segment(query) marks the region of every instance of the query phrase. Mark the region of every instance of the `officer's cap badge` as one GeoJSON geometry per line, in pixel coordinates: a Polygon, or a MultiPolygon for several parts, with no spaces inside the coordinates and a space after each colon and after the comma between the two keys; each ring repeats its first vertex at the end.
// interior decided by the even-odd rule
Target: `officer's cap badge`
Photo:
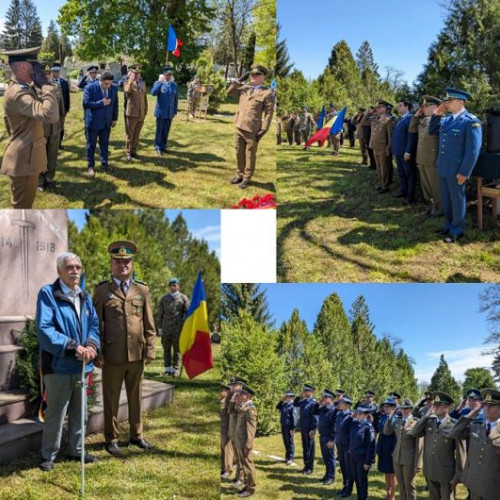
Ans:
{"type": "Polygon", "coordinates": [[[484,402],[488,402],[492,401],[493,398],[492,397],[491,393],[488,393],[484,399],[484,402]]]}

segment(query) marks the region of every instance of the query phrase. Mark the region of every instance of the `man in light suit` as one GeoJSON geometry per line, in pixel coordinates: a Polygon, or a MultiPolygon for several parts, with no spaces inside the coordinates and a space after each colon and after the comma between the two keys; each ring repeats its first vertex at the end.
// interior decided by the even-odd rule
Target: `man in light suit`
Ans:
{"type": "Polygon", "coordinates": [[[391,150],[396,159],[398,172],[400,180],[400,190],[396,197],[406,198],[404,202],[408,204],[415,203],[415,193],[417,174],[415,159],[416,144],[417,134],[409,132],[409,126],[412,118],[411,105],[408,101],[400,101],[397,105],[397,111],[400,117],[394,128],[391,143],[391,150]]]}
{"type": "Polygon", "coordinates": [[[88,167],[88,173],[91,177],[95,176],[95,152],[97,140],[99,137],[101,164],[104,170],[109,168],[108,161],[108,149],[110,132],[111,128],[115,126],[118,118],[118,103],[117,88],[113,83],[113,77],[110,72],[106,71],[101,75],[101,80],[89,84],[85,86],[83,103],[85,111],[85,122],[87,141],[86,147],[88,167]]]}

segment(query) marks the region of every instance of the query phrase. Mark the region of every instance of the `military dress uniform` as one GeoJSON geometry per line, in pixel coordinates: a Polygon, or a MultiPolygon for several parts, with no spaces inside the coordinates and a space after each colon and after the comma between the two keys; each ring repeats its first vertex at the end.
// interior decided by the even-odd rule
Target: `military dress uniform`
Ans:
{"type": "Polygon", "coordinates": [[[305,144],[310,139],[311,133],[314,129],[316,124],[313,119],[311,114],[306,110],[299,114],[299,127],[301,139],[305,144]]]}
{"type": "MultiPolygon", "coordinates": [[[[418,133],[416,160],[419,174],[424,200],[432,205],[430,215],[436,216],[442,214],[441,199],[439,183],[439,179],[436,168],[436,160],[438,148],[438,136],[429,134],[429,124],[432,117],[423,115],[419,116],[414,115],[410,121],[409,132],[418,133]]],[[[439,105],[442,101],[431,96],[423,96],[424,100],[424,105],[433,104],[439,105]]]]}
{"type": "MultiPolygon", "coordinates": [[[[335,457],[333,447],[329,448],[327,443],[333,443],[335,440],[335,417],[337,412],[336,408],[333,404],[329,405],[321,405],[317,402],[314,409],[314,414],[318,416],[318,427],[317,427],[320,438],[320,447],[324,464],[326,469],[325,474],[321,480],[326,484],[330,484],[334,481],[335,475],[335,457]]],[[[334,397],[334,394],[327,390],[323,391],[323,397],[334,397]]]]}
{"type": "MultiPolygon", "coordinates": [[[[314,469],[315,447],[315,442],[314,437],[310,438],[309,433],[312,431],[316,431],[318,424],[318,416],[314,414],[314,412],[316,401],[313,397],[301,399],[299,396],[294,399],[294,406],[299,408],[299,427],[301,434],[304,464],[303,473],[312,473],[314,469]]],[[[305,389],[308,390],[315,390],[312,386],[306,384],[305,389]]]]}
{"type": "MultiPolygon", "coordinates": [[[[232,484],[240,485],[243,478],[242,465],[239,459],[239,456],[236,452],[236,432],[238,412],[237,404],[234,400],[235,392],[228,393],[227,401],[228,427],[228,440],[225,448],[226,462],[230,462],[231,455],[236,465],[235,481],[232,484]]],[[[246,385],[246,381],[241,378],[233,378],[229,385],[232,386],[236,384],[246,385]]],[[[233,468],[233,464],[231,464],[231,469],[233,468]]]]}
{"type": "MultiPolygon", "coordinates": [[[[452,439],[450,433],[456,421],[447,415],[441,422],[435,414],[429,415],[425,414],[408,433],[416,438],[424,437],[423,468],[423,473],[427,481],[431,500],[454,500],[455,494],[451,486],[451,481],[459,482],[464,466],[466,453],[464,440],[452,439]]],[[[437,401],[445,402],[449,404],[453,401],[448,395],[436,395],[437,401]]]]}
{"type": "MultiPolygon", "coordinates": [[[[39,174],[47,169],[47,157],[43,123],[56,123],[59,118],[56,91],[55,87],[48,83],[43,85],[41,89],[41,96],[38,96],[33,83],[30,84],[18,81],[13,74],[3,97],[4,113],[10,134],[9,141],[4,152],[0,173],[9,176],[11,181],[11,207],[28,209],[32,207],[36,194],[39,174]]],[[[4,52],[9,58],[10,63],[27,60],[37,52],[33,49],[24,49],[16,51],[4,52]]]]}
{"type": "MultiPolygon", "coordinates": [[[[461,417],[451,430],[449,436],[453,439],[469,439],[469,447],[465,466],[461,478],[461,482],[466,485],[470,492],[472,500],[497,500],[500,494],[500,421],[489,423],[481,418],[470,418],[466,415],[461,417]]],[[[486,389],[480,392],[484,401],[500,405],[500,392],[493,389],[486,389]]]]}
{"type": "MultiPolygon", "coordinates": [[[[387,191],[390,180],[389,163],[391,160],[391,142],[394,125],[393,119],[387,115],[378,115],[371,120],[371,133],[369,145],[373,151],[376,165],[378,182],[380,190],[387,191]]],[[[384,105],[389,105],[384,101],[378,101],[384,105]]]]}
{"type": "Polygon", "coordinates": [[[190,302],[186,295],[179,292],[175,294],[169,293],[163,296],[160,301],[159,310],[157,321],[158,328],[162,329],[161,339],[164,352],[164,366],[168,371],[173,372],[178,370],[180,361],[179,342],[180,335],[187,312],[189,308],[190,302]]]}
{"type": "MultiPolygon", "coordinates": [[[[371,467],[374,461],[375,453],[375,431],[372,424],[367,420],[352,419],[350,426],[349,451],[351,472],[356,486],[358,500],[368,500],[368,470],[365,470],[365,465],[371,467]]],[[[367,414],[371,411],[365,407],[358,407],[355,412],[362,412],[367,414]]]]}
{"type": "Polygon", "coordinates": [[[423,442],[421,438],[416,438],[409,433],[417,423],[417,419],[410,415],[407,419],[400,415],[395,415],[386,421],[383,428],[384,435],[396,435],[397,441],[392,456],[395,474],[400,492],[400,500],[417,500],[417,493],[415,481],[417,470],[421,469],[422,465],[423,442]]]}
{"type": "MultiPolygon", "coordinates": [[[[256,482],[256,477],[252,454],[257,426],[257,409],[251,399],[244,403],[238,404],[236,408],[237,416],[235,432],[235,449],[238,457],[238,461],[241,465],[242,475],[242,481],[244,484],[244,489],[240,492],[239,496],[248,496],[255,492],[256,482]]],[[[241,390],[253,396],[253,391],[246,386],[241,390]]]]}
{"type": "MultiPolygon", "coordinates": [[[[337,456],[341,470],[343,487],[340,493],[340,497],[349,497],[351,494],[353,486],[353,479],[350,466],[349,444],[350,440],[350,428],[353,417],[350,409],[338,410],[335,416],[335,443],[337,452],[337,456]]],[[[349,397],[344,396],[343,401],[350,405],[352,402],[349,397]]]]}
{"type": "MultiPolygon", "coordinates": [[[[235,117],[236,132],[235,137],[235,145],[237,161],[236,178],[244,180],[240,187],[245,187],[250,181],[255,171],[258,143],[261,137],[256,134],[267,132],[271,124],[274,108],[274,100],[273,91],[264,86],[256,87],[237,81],[233,81],[227,90],[227,95],[234,97],[239,96],[239,107],[235,117]]],[[[267,74],[267,69],[255,63],[250,71],[261,74],[267,74]]]]}
{"type": "MultiPolygon", "coordinates": [[[[221,422],[221,472],[227,479],[232,472],[234,464],[234,452],[232,443],[229,437],[229,405],[232,394],[228,392],[225,398],[221,400],[220,416],[221,422]]],[[[230,390],[229,386],[222,385],[220,388],[230,390]]]]}
{"type": "MultiPolygon", "coordinates": [[[[137,157],[137,151],[140,135],[148,109],[148,105],[146,89],[146,84],[142,79],[134,80],[127,79],[123,86],[125,98],[125,127],[126,133],[125,150],[127,158],[133,157],[137,157]]],[[[130,65],[130,70],[136,74],[140,74],[140,65],[130,65]]]]}
{"type": "MultiPolygon", "coordinates": [[[[482,140],[481,122],[472,114],[465,110],[456,116],[443,117],[436,115],[432,116],[429,125],[429,134],[439,136],[439,149],[436,163],[440,186],[441,197],[445,219],[445,226],[443,230],[443,235],[447,234],[451,237],[450,241],[454,241],[465,234],[466,197],[465,193],[466,183],[459,185],[457,179],[457,173],[469,178],[480,153],[482,140]]],[[[448,98],[457,98],[465,100],[470,97],[468,93],[454,89],[447,88],[448,98]]]]}
{"type": "MultiPolygon", "coordinates": [[[[119,435],[118,422],[119,399],[123,381],[127,393],[131,442],[143,440],[142,409],[142,382],[146,358],[155,359],[155,339],[156,335],[149,288],[144,282],[130,279],[128,283],[123,282],[118,284],[116,278],[99,283],[94,292],[93,301],[99,317],[103,367],[102,372],[103,403],[104,409],[104,432],[106,444],[117,443],[119,435]]],[[[109,245],[108,250],[112,258],[132,258],[136,248],[126,241],[118,241],[109,245]]]]}
{"type": "Polygon", "coordinates": [[[294,139],[294,125],[295,117],[293,113],[291,113],[285,117],[284,116],[283,121],[285,125],[285,130],[287,137],[288,143],[290,146],[293,145],[294,139]]]}
{"type": "MultiPolygon", "coordinates": [[[[285,448],[285,459],[287,463],[293,462],[295,453],[294,431],[297,427],[298,421],[297,410],[294,406],[292,401],[289,402],[281,401],[277,404],[276,408],[280,413],[280,422],[283,441],[285,448]]],[[[286,393],[285,396],[295,397],[295,393],[286,393]]]]}
{"type": "Polygon", "coordinates": [[[188,105],[188,113],[191,117],[195,116],[196,105],[198,98],[199,94],[196,90],[201,87],[200,80],[196,74],[193,81],[189,82],[187,89],[188,105]]]}

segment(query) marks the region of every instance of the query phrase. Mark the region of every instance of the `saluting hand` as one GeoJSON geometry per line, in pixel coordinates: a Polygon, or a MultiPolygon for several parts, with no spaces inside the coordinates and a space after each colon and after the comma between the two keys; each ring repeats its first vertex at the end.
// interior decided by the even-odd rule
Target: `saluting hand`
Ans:
{"type": "Polygon", "coordinates": [[[411,154],[409,153],[404,153],[404,161],[407,162],[411,159],[411,154]]]}
{"type": "Polygon", "coordinates": [[[445,114],[447,111],[446,103],[443,102],[437,107],[433,114],[437,116],[441,116],[445,114]]]}
{"type": "Polygon", "coordinates": [[[368,464],[363,464],[363,467],[365,471],[370,471],[368,470],[372,467],[368,464]]]}
{"type": "Polygon", "coordinates": [[[315,431],[313,430],[312,429],[309,433],[309,438],[312,439],[313,439],[315,435],[315,431]]]}
{"type": "Polygon", "coordinates": [[[420,107],[415,114],[416,117],[419,117],[423,115],[424,113],[424,108],[422,107],[420,107]]]}

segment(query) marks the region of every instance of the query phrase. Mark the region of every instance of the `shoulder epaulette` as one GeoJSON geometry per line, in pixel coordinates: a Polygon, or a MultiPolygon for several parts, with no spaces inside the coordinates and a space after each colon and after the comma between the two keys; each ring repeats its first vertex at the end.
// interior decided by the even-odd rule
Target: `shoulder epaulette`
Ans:
{"type": "Polygon", "coordinates": [[[135,283],[140,284],[146,286],[148,286],[146,282],[136,279],[131,280],[135,283]]]}
{"type": "Polygon", "coordinates": [[[108,279],[106,280],[104,280],[97,284],[96,286],[100,286],[104,284],[108,283],[111,281],[108,279]]]}

